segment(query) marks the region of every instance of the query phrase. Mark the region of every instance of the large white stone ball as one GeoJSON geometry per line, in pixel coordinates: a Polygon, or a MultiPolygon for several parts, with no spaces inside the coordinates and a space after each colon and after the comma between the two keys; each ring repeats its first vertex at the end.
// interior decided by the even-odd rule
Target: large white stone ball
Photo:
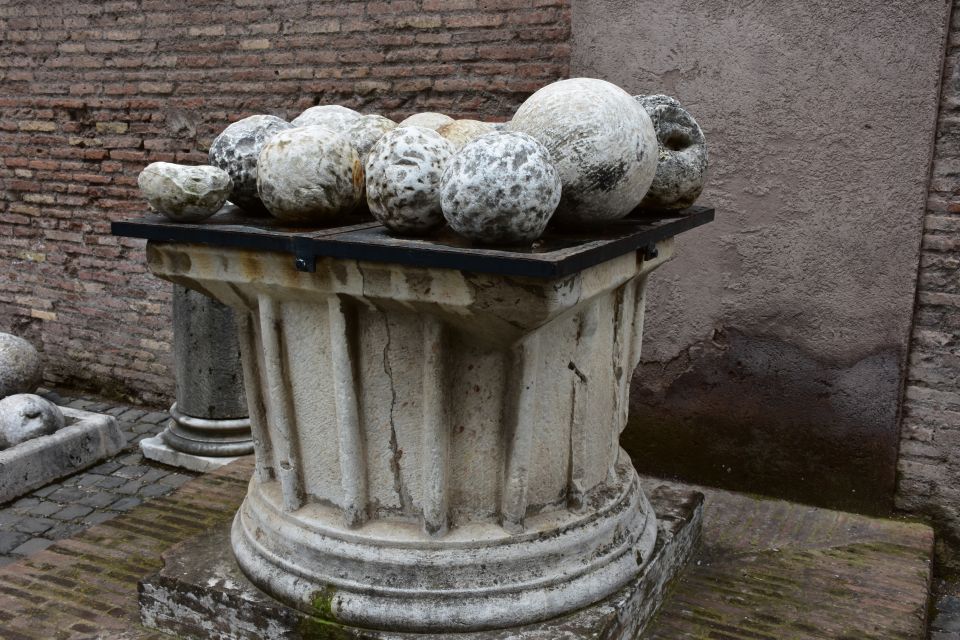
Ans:
{"type": "Polygon", "coordinates": [[[363,116],[359,112],[340,105],[321,105],[308,108],[290,122],[295,127],[314,126],[324,126],[336,131],[342,131],[363,116]]]}
{"type": "Polygon", "coordinates": [[[436,131],[443,126],[454,122],[453,118],[444,114],[433,112],[422,112],[410,116],[398,124],[402,127],[417,126],[431,129],[436,131]]]}
{"type": "Polygon", "coordinates": [[[50,434],[65,426],[65,417],[59,407],[42,397],[30,394],[15,394],[0,400],[0,449],[6,449],[31,439],[50,434]]]}
{"type": "Polygon", "coordinates": [[[257,161],[264,144],[280,131],[293,128],[291,124],[277,117],[268,115],[254,115],[231,124],[212,142],[208,155],[209,164],[225,171],[230,175],[233,185],[229,199],[233,203],[250,214],[262,214],[266,212],[257,194],[257,161]]]}
{"type": "Polygon", "coordinates": [[[676,99],[666,95],[634,96],[651,118],[657,137],[659,148],[659,161],[654,179],[641,205],[644,209],[657,209],[676,210],[691,206],[701,194],[705,183],[708,164],[707,144],[702,129],[690,113],[686,111],[676,99]]]}
{"type": "Polygon", "coordinates": [[[513,132],[493,132],[467,143],[453,158],[442,176],[441,195],[443,215],[452,229],[463,236],[486,244],[512,244],[533,242],[542,234],[561,199],[561,180],[546,148],[530,135],[513,132]]]}
{"type": "Polygon", "coordinates": [[[366,192],[369,209],[376,219],[392,232],[401,235],[411,235],[425,233],[442,225],[444,221],[440,200],[440,183],[443,172],[454,151],[450,143],[433,130],[420,127],[408,127],[400,126],[385,134],[372,149],[366,164],[366,192]]]}
{"type": "Polygon", "coordinates": [[[522,104],[509,124],[508,130],[529,134],[546,146],[561,177],[564,192],[554,218],[563,225],[584,227],[624,217],[642,201],[655,175],[658,147],[652,122],[644,109],[627,93],[615,85],[599,79],[576,78],[556,82],[541,88],[522,104]]]}
{"type": "Polygon", "coordinates": [[[448,140],[454,145],[455,149],[459,149],[469,142],[485,134],[492,132],[496,130],[494,124],[470,119],[460,119],[442,126],[437,131],[439,134],[448,140]]]}
{"type": "Polygon", "coordinates": [[[290,129],[277,134],[264,146],[259,158],[258,181],[259,196],[270,214],[279,219],[295,223],[318,223],[351,211],[362,201],[363,169],[358,156],[345,135],[321,126],[308,126],[290,129]]]}
{"type": "Polygon", "coordinates": [[[162,162],[155,162],[144,168],[138,176],[138,186],[151,207],[171,220],[182,222],[198,222],[211,216],[223,206],[233,189],[233,183],[228,173],[220,168],[209,166],[191,166],[162,162]]]}
{"type": "Polygon", "coordinates": [[[42,381],[42,361],[38,352],[30,342],[17,336],[5,333],[0,333],[0,398],[15,394],[30,393],[35,391],[42,381]]]}
{"type": "Polygon", "coordinates": [[[370,152],[378,140],[385,134],[398,126],[395,121],[380,115],[372,114],[362,116],[349,125],[346,131],[349,141],[360,157],[361,161],[364,165],[370,152]]]}

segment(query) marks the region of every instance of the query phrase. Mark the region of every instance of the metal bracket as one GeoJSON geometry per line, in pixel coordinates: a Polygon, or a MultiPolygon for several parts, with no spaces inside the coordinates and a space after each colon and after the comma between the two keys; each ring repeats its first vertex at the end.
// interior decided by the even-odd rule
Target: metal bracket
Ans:
{"type": "Polygon", "coordinates": [[[643,260],[647,261],[652,260],[658,257],[659,253],[656,243],[650,243],[644,247],[641,251],[643,260]]]}

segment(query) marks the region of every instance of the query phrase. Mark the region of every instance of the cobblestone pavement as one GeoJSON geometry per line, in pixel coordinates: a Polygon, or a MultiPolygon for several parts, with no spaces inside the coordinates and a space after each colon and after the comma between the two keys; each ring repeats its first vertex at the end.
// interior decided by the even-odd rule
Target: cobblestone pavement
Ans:
{"type": "Polygon", "coordinates": [[[50,546],[54,541],[67,538],[92,525],[104,522],[139,505],[150,498],[165,495],[197,475],[192,472],[163,465],[144,459],[138,447],[140,440],[160,433],[169,417],[168,413],[93,399],[71,397],[41,389],[40,394],[62,406],[112,415],[116,417],[127,440],[127,446],[117,455],[93,467],[46,486],[9,503],[0,505],[0,567],[50,546]]]}
{"type": "Polygon", "coordinates": [[[934,584],[934,605],[930,615],[929,640],[960,640],[960,580],[937,580],[934,584]]]}

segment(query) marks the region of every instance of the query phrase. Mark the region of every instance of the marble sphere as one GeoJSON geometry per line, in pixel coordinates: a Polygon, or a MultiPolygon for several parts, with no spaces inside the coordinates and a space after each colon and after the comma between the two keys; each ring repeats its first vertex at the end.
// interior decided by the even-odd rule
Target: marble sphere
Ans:
{"type": "Polygon", "coordinates": [[[28,393],[34,392],[42,382],[42,360],[35,347],[25,339],[6,333],[0,333],[0,398],[15,394],[28,393]]]}
{"type": "Polygon", "coordinates": [[[234,185],[228,199],[249,214],[262,214],[266,212],[257,194],[257,163],[260,152],[268,140],[281,131],[292,128],[291,124],[277,117],[269,115],[254,115],[238,121],[228,126],[212,143],[208,153],[209,164],[224,170],[230,175],[234,185]]]}
{"type": "Polygon", "coordinates": [[[440,127],[437,132],[452,143],[456,149],[460,149],[467,143],[487,133],[495,131],[496,129],[494,124],[470,119],[459,119],[440,127]]]}
{"type": "Polygon", "coordinates": [[[298,127],[318,125],[327,127],[337,132],[348,127],[363,116],[359,112],[340,105],[321,105],[308,108],[291,121],[292,125],[298,127]]]}
{"type": "Polygon", "coordinates": [[[233,189],[233,183],[229,174],[220,168],[209,166],[191,166],[162,162],[154,162],[144,168],[138,176],[138,185],[144,197],[153,209],[170,219],[179,222],[198,222],[211,216],[223,206],[233,189]]]}
{"type": "Polygon", "coordinates": [[[402,127],[417,126],[429,129],[436,130],[443,126],[454,122],[453,118],[444,114],[433,112],[422,112],[410,116],[398,124],[402,127]]]}
{"type": "Polygon", "coordinates": [[[65,426],[65,418],[59,407],[42,397],[30,394],[15,394],[0,400],[0,449],[5,449],[38,437],[51,434],[65,426]]]}

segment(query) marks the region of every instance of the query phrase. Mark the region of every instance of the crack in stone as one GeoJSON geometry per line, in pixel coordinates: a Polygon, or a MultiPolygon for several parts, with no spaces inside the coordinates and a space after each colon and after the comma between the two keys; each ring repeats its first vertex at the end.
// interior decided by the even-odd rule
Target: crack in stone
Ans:
{"type": "Polygon", "coordinates": [[[381,312],[383,316],[385,329],[387,337],[383,352],[383,369],[390,383],[391,400],[389,412],[391,460],[390,467],[393,475],[394,487],[404,512],[410,512],[412,504],[410,497],[403,482],[400,466],[403,451],[399,447],[395,424],[395,410],[397,402],[397,393],[389,356],[392,339],[389,319],[386,312],[381,312]]]}

